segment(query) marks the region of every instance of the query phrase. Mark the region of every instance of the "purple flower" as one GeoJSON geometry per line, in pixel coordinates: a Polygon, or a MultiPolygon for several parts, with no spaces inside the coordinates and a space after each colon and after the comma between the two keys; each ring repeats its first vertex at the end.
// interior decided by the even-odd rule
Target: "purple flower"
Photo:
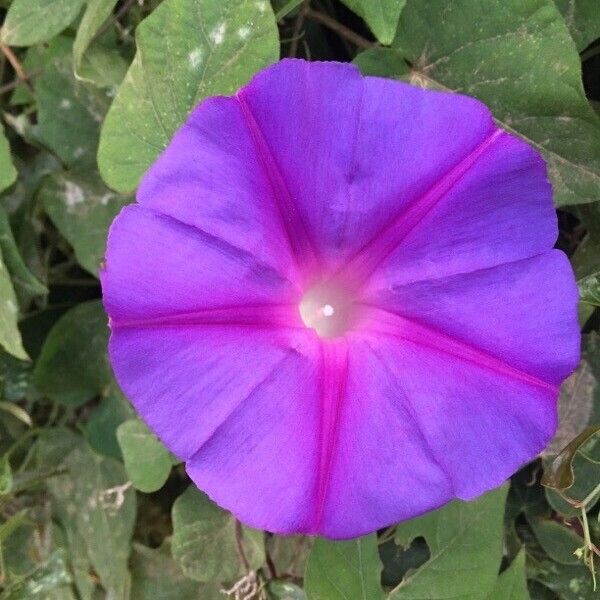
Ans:
{"type": "Polygon", "coordinates": [[[102,283],[112,330],[110,356],[118,381],[145,421],[185,464],[191,479],[217,502],[249,525],[281,533],[301,532],[339,538],[356,536],[436,508],[454,498],[471,499],[498,485],[543,449],[555,431],[557,388],[578,361],[577,291],[567,257],[552,247],[558,233],[544,161],[527,144],[497,128],[486,106],[462,95],[428,91],[390,80],[362,76],[353,65],[286,60],[260,73],[233,97],[212,97],[200,104],[141,182],[136,203],[124,209],[111,226],[102,283]]]}

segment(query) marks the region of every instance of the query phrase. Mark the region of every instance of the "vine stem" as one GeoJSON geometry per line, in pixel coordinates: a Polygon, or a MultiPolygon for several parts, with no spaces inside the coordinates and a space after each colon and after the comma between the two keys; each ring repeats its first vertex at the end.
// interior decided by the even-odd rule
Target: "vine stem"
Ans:
{"type": "Polygon", "coordinates": [[[236,518],[235,527],[235,537],[237,549],[239,556],[246,573],[250,572],[250,566],[246,556],[244,550],[242,543],[242,539],[243,535],[241,523],[236,518]]]}
{"type": "Polygon", "coordinates": [[[0,50],[9,62],[13,68],[18,78],[32,95],[34,92],[30,82],[27,74],[24,70],[20,62],[17,57],[9,46],[0,42],[0,50]]]}

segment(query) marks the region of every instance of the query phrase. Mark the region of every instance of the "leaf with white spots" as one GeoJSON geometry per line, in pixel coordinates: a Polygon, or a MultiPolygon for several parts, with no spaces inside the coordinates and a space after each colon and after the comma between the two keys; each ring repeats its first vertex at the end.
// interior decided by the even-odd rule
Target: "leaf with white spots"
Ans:
{"type": "Polygon", "coordinates": [[[16,295],[8,272],[3,261],[1,250],[0,252],[0,345],[4,347],[8,352],[18,358],[23,359],[28,358],[26,351],[23,347],[20,333],[18,327],[18,309],[16,295]]]}
{"type": "Polygon", "coordinates": [[[490,107],[500,127],[518,135],[542,153],[547,163],[558,206],[592,202],[600,199],[600,121],[588,103],[582,86],[580,58],[562,17],[551,0],[496,0],[485,2],[478,0],[408,0],[400,19],[397,35],[390,49],[376,48],[359,55],[357,62],[365,73],[403,79],[420,86],[465,93],[477,97],[490,107]]]}
{"type": "MultiPolygon", "coordinates": [[[[60,465],[67,473],[50,478],[49,487],[58,506],[58,518],[79,537],[83,551],[87,553],[91,564],[108,593],[107,598],[125,598],[129,583],[128,560],[136,513],[136,497],[122,465],[116,460],[96,454],[83,441],[78,440],[74,449],[61,457],[60,465]]],[[[44,438],[39,451],[43,451],[52,439],[44,438]]]]}
{"type": "Polygon", "coordinates": [[[124,205],[132,201],[132,198],[118,194],[107,188],[99,176],[95,171],[57,173],[47,178],[39,192],[39,196],[47,213],[55,225],[73,247],[78,262],[88,271],[96,277],[104,254],[107,232],[112,221],[124,205]]]}
{"type": "Polygon", "coordinates": [[[110,103],[110,98],[106,92],[76,79],[73,72],[72,56],[63,56],[46,65],[43,74],[34,82],[38,107],[38,136],[41,142],[58,155],[65,165],[86,168],[95,168],[100,127],[110,103]]]}
{"type": "Polygon", "coordinates": [[[123,192],[130,192],[136,187],[142,174],[165,147],[176,130],[185,120],[189,112],[199,101],[208,96],[233,93],[257,71],[278,59],[279,52],[278,31],[273,13],[267,1],[245,0],[231,0],[225,3],[207,0],[165,0],[136,30],[137,54],[103,124],[98,158],[101,175],[110,187],[123,192]]]}

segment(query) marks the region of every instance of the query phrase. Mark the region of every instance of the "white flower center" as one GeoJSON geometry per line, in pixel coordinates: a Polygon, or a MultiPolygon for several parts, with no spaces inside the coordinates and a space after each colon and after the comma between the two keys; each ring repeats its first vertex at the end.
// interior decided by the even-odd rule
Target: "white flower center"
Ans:
{"type": "Polygon", "coordinates": [[[331,283],[316,285],[305,293],[299,305],[299,311],[304,324],[308,327],[314,329],[320,337],[329,338],[342,335],[348,331],[353,323],[354,309],[348,293],[331,283]]]}

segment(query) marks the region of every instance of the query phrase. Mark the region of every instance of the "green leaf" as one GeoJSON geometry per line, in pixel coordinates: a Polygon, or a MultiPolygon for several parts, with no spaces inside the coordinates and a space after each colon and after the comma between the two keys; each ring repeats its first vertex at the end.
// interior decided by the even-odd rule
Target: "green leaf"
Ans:
{"type": "Polygon", "coordinates": [[[530,600],[526,579],[525,566],[525,551],[521,550],[508,568],[500,574],[492,591],[486,598],[486,600],[530,600]]]}
{"type": "Polygon", "coordinates": [[[555,0],[556,5],[562,14],[579,51],[583,50],[600,36],[600,12],[597,0],[555,0]]]}
{"type": "Polygon", "coordinates": [[[542,548],[551,559],[562,564],[580,564],[580,560],[573,554],[577,549],[583,547],[584,543],[583,539],[573,531],[555,521],[535,518],[528,520],[536,538],[542,548]]]}
{"type": "Polygon", "coordinates": [[[387,45],[391,44],[395,35],[400,15],[406,3],[406,0],[342,0],[344,4],[357,14],[362,17],[381,44],[387,45]]]}
{"type": "Polygon", "coordinates": [[[402,79],[424,87],[462,92],[479,98],[490,107],[500,127],[518,135],[543,154],[546,159],[558,206],[597,201],[600,182],[600,122],[586,99],[582,85],[580,59],[562,17],[551,0],[496,0],[488,2],[477,0],[409,0],[401,16],[397,35],[392,49],[381,48],[365,51],[356,60],[363,72],[402,79]]]}
{"type": "Polygon", "coordinates": [[[249,79],[253,73],[277,59],[279,54],[278,34],[274,16],[266,0],[231,0],[227,2],[215,2],[211,0],[165,0],[136,30],[137,54],[103,124],[98,159],[100,172],[109,186],[123,192],[130,192],[136,187],[141,176],[167,144],[178,127],[183,123],[192,107],[207,96],[232,93],[249,79]]]}
{"type": "Polygon", "coordinates": [[[84,434],[91,447],[99,453],[121,460],[122,454],[116,435],[116,430],[121,423],[135,416],[134,411],[115,383],[109,387],[105,395],[100,401],[99,405],[92,411],[84,426],[84,434]]]}
{"type": "Polygon", "coordinates": [[[60,403],[70,405],[79,405],[96,395],[102,394],[113,380],[107,357],[108,330],[107,319],[100,301],[90,301],[78,305],[62,316],[52,329],[45,342],[34,372],[34,383],[40,391],[60,403]]]}
{"type": "Polygon", "coordinates": [[[132,198],[123,196],[108,189],[96,172],[69,172],[53,174],[47,178],[39,192],[39,196],[47,213],[57,228],[73,247],[78,262],[88,271],[96,277],[103,258],[108,228],[115,217],[124,205],[131,202],[132,198]]]}
{"type": "Polygon", "coordinates": [[[134,542],[131,564],[132,577],[131,600],[224,600],[224,596],[220,591],[220,584],[203,584],[186,577],[178,565],[171,556],[170,548],[168,543],[163,544],[157,551],[134,542]]]}
{"type": "Polygon", "coordinates": [[[48,292],[47,288],[41,283],[37,279],[29,270],[20,254],[6,213],[4,209],[0,206],[0,248],[7,268],[11,275],[13,284],[17,290],[34,295],[42,295],[48,292]]]}
{"type": "Polygon", "coordinates": [[[233,581],[245,574],[236,541],[236,528],[240,536],[242,549],[251,569],[257,570],[265,560],[263,534],[237,524],[234,518],[211,502],[209,498],[192,485],[175,501],[172,511],[173,530],[172,545],[172,553],[174,558],[188,577],[201,582],[222,581],[233,581]]]}
{"type": "Polygon", "coordinates": [[[10,147],[7,139],[4,134],[4,130],[0,124],[0,192],[12,185],[16,179],[17,172],[11,160],[10,147]]]}
{"type": "Polygon", "coordinates": [[[13,0],[7,13],[5,21],[0,32],[0,42],[15,46],[28,46],[48,40],[58,34],[71,24],[78,15],[86,0],[13,0]]]}
{"type": "Polygon", "coordinates": [[[4,495],[9,493],[12,487],[13,480],[12,475],[12,471],[8,455],[4,454],[0,459],[0,495],[4,495]]]}
{"type": "Polygon", "coordinates": [[[75,527],[82,539],[92,566],[98,575],[104,587],[116,597],[122,597],[129,584],[128,560],[135,519],[136,507],[135,494],[128,483],[123,466],[118,461],[97,455],[85,444],[80,442],[61,463],[68,472],[48,480],[49,488],[61,508],[60,519],[66,527],[75,527]]]}
{"type": "Polygon", "coordinates": [[[18,309],[16,295],[10,277],[3,260],[2,252],[0,250],[0,346],[3,346],[12,355],[20,359],[26,359],[28,356],[22,344],[21,335],[18,328],[18,309]]]}
{"type": "Polygon", "coordinates": [[[73,60],[75,73],[77,77],[82,78],[81,68],[84,56],[100,28],[111,14],[118,0],[88,0],[86,8],[78,28],[76,37],[73,46],[73,60]]]}
{"type": "Polygon", "coordinates": [[[116,434],[123,456],[126,471],[134,487],[140,491],[149,493],[161,488],[167,479],[174,461],[170,453],[141,420],[137,419],[130,419],[119,426],[116,434]]]}
{"type": "Polygon", "coordinates": [[[315,540],[307,565],[305,577],[305,589],[308,600],[376,600],[384,597],[383,591],[380,586],[380,576],[381,568],[377,548],[377,539],[375,533],[349,541],[334,542],[319,538],[315,540]]]}
{"type": "Polygon", "coordinates": [[[423,536],[429,545],[431,554],[429,560],[409,575],[392,592],[389,598],[408,599],[426,598],[430,600],[456,598],[463,600],[485,598],[494,587],[502,556],[503,520],[508,485],[504,485],[472,502],[455,501],[440,509],[413,520],[402,523],[397,527],[396,542],[406,547],[416,537],[423,536]]]}
{"type": "Polygon", "coordinates": [[[86,168],[94,168],[96,164],[96,153],[98,144],[100,127],[110,103],[108,92],[74,79],[72,57],[67,55],[56,59],[47,64],[43,74],[34,81],[38,107],[38,124],[37,135],[40,141],[57,154],[65,165],[86,168]]]}

